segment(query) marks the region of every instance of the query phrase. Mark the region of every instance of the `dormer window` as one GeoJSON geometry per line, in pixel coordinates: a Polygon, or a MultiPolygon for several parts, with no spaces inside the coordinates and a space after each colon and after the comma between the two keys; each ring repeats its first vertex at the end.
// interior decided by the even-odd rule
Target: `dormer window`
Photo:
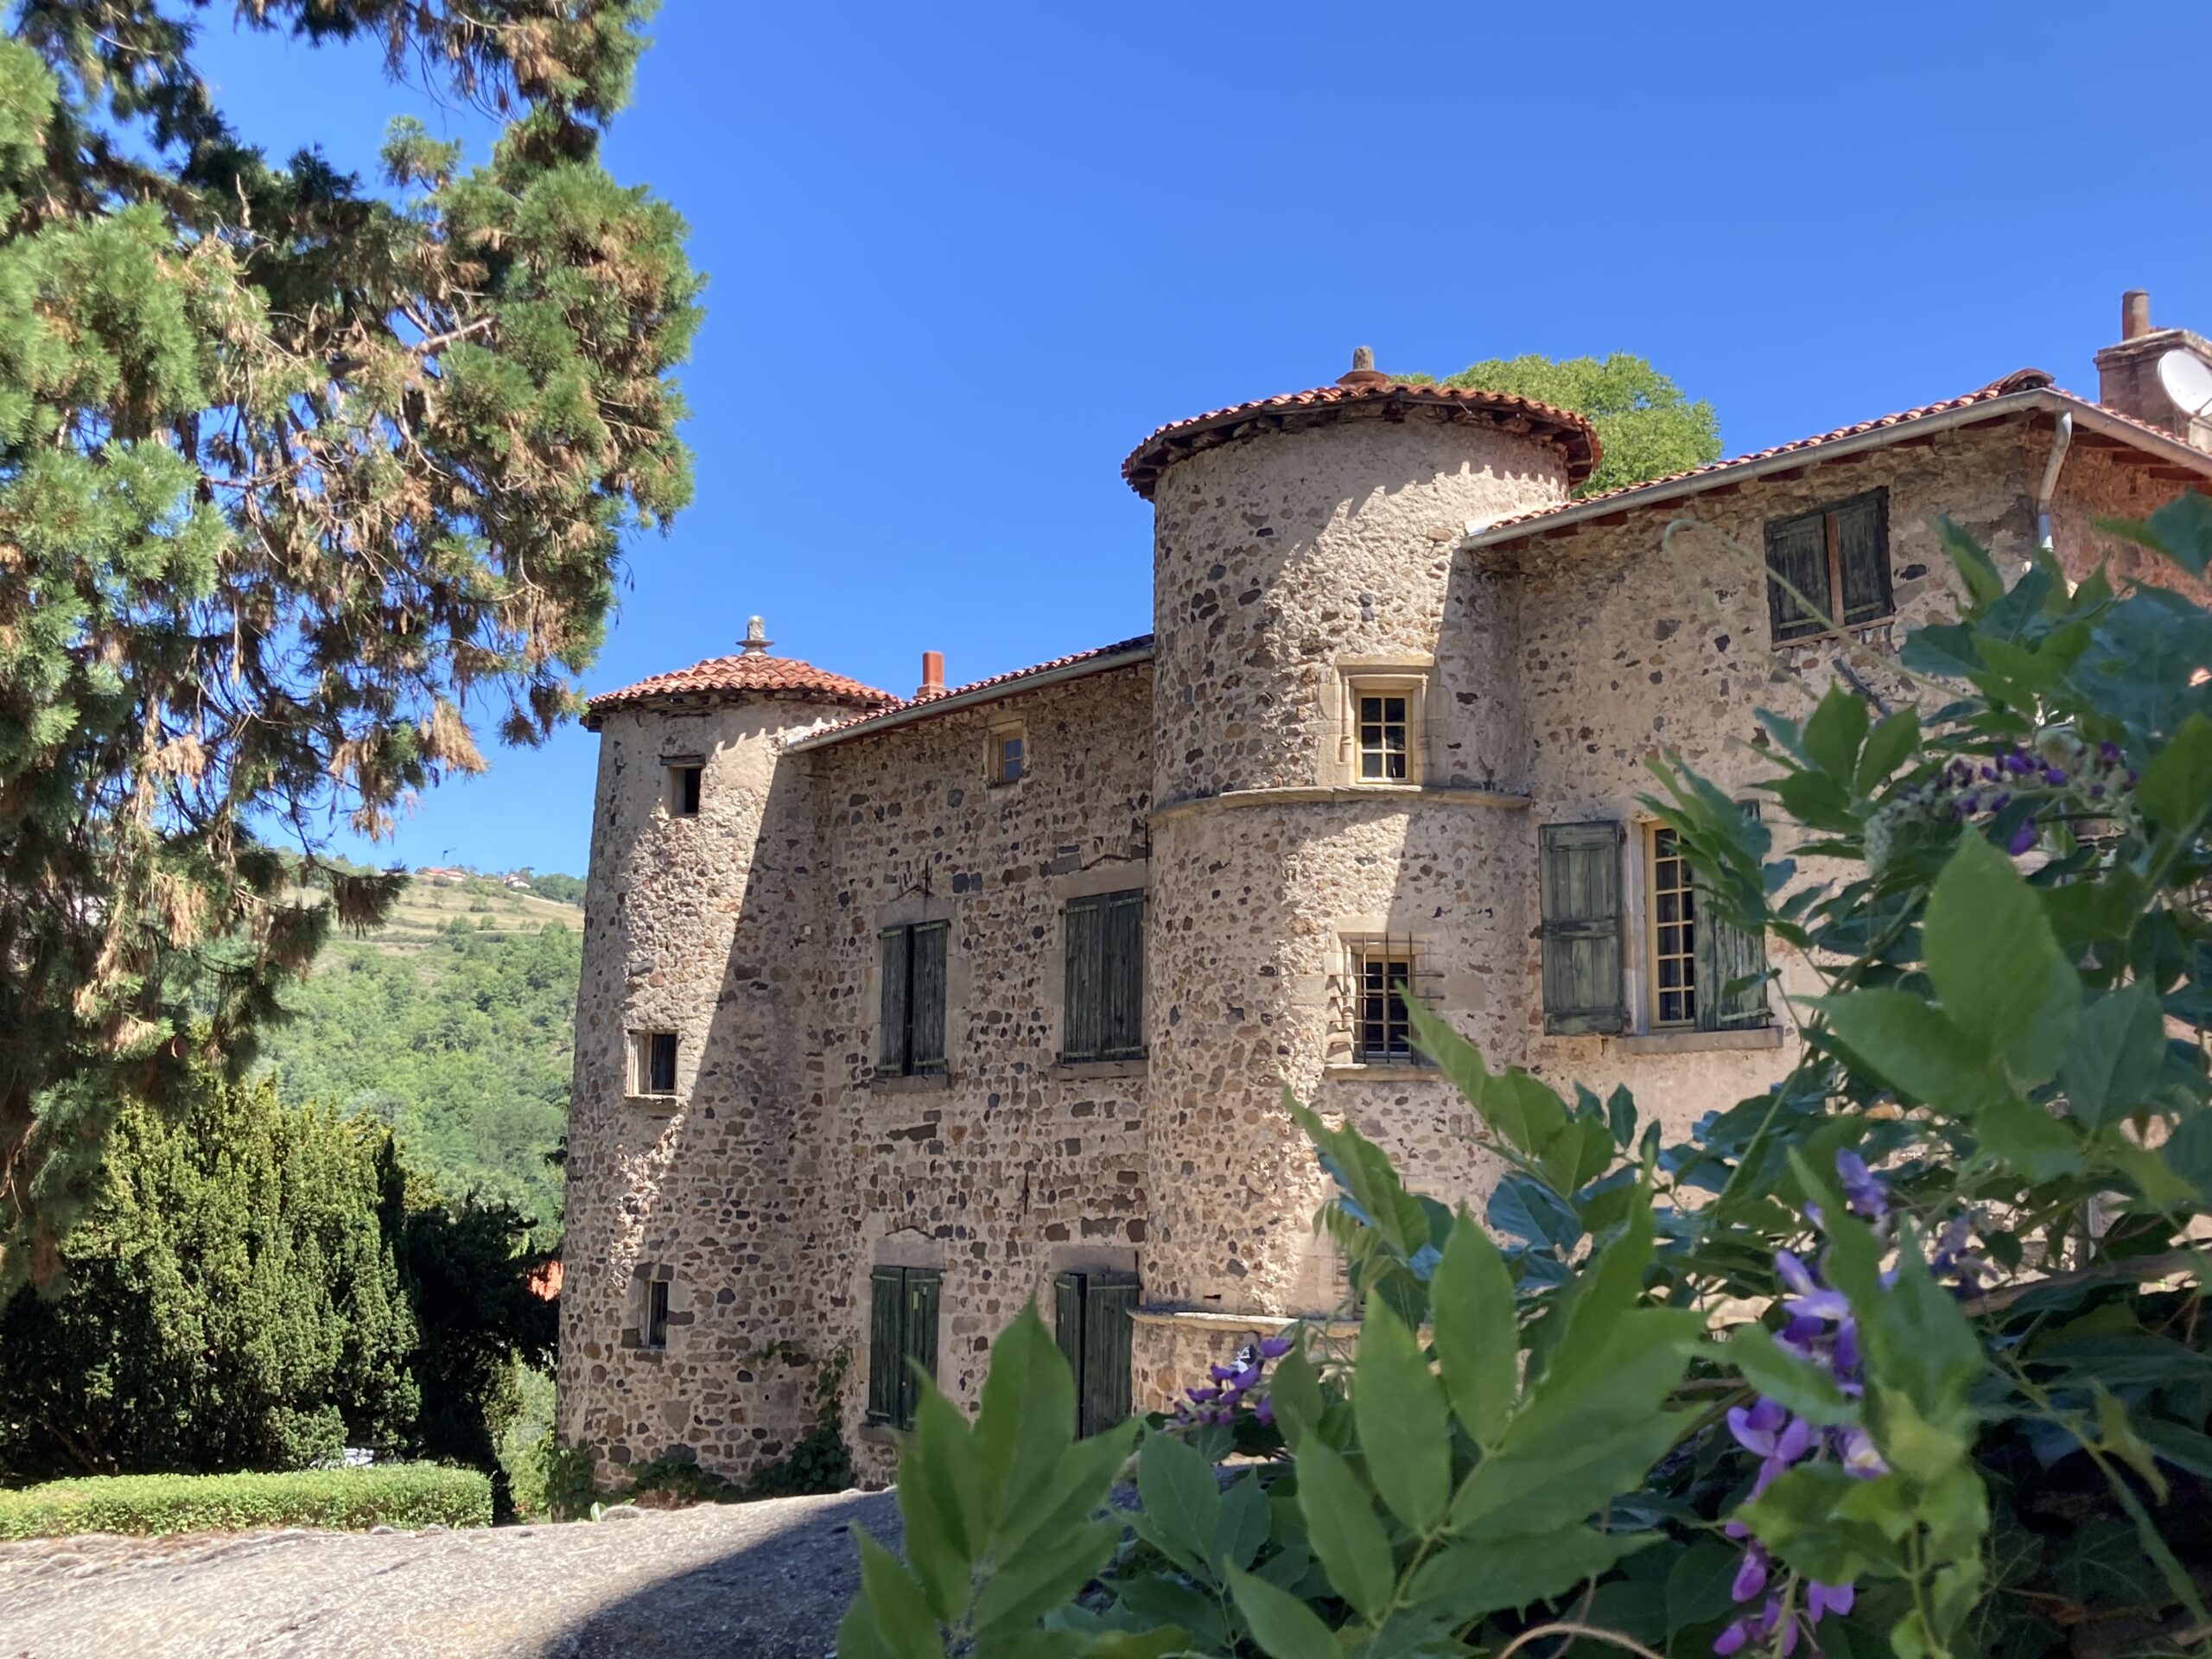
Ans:
{"type": "Polygon", "coordinates": [[[1777,644],[1866,626],[1892,614],[1886,489],[1877,489],[1800,516],[1769,521],[1764,529],[1771,637],[1777,644]]]}
{"type": "Polygon", "coordinates": [[[1019,782],[1027,773],[1026,732],[1020,725],[1003,725],[994,728],[990,740],[988,780],[994,785],[1008,785],[1019,782]]]}

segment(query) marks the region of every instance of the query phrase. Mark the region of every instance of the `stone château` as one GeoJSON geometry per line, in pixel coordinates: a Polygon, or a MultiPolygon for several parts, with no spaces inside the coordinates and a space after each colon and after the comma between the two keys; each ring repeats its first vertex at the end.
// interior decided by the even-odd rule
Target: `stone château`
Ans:
{"type": "Polygon", "coordinates": [[[782,1456],[810,1427],[823,1365],[846,1355],[836,1405],[868,1475],[889,1472],[888,1433],[912,1411],[911,1359],[972,1405],[994,1335],[1033,1296],[1077,1363],[1087,1426],[1152,1407],[1285,1319],[1338,1309],[1343,1277],[1309,1225],[1324,1179],[1279,1102],[1283,1086],[1382,1143],[1421,1190],[1479,1206],[1498,1169],[1460,1098],[1414,1051],[1392,986],[1403,980],[1485,1052],[1559,1084],[1625,1084],[1677,1128],[1766,1085],[1793,1059],[1783,1001],[1802,969],[1707,919],[1666,833],[1639,808],[1650,754],[1670,749],[1732,791],[1763,773],[1758,707],[1801,714],[1839,674],[1886,698],[1906,695],[1885,664],[1903,632],[1953,606],[1955,582],[1931,519],[1948,513],[2016,569],[2040,541],[2077,572],[2139,551],[2094,528],[2212,481],[2212,424],[2173,404],[2155,371],[2164,353],[2212,352],[2130,297],[2093,399],[2025,370],[1960,396],[1590,499],[1574,496],[1599,456],[1586,420],[1520,397],[1392,381],[1361,355],[1336,383],[1175,422],[1136,446],[1122,475],[1154,509],[1153,633],[952,689],[933,652],[907,699],[774,653],[756,622],[741,651],[596,698],[587,721],[601,738],[570,1128],[559,1427],[614,1468],[672,1455],[740,1477],[782,1456]]]}

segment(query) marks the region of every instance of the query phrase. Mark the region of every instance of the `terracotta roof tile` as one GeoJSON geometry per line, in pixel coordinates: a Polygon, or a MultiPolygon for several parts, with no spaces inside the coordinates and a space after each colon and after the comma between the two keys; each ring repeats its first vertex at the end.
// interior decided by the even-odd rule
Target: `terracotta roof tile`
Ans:
{"type": "Polygon", "coordinates": [[[1726,472],[1737,467],[1968,407],[2019,391],[2052,388],[2052,377],[2040,369],[2028,368],[2016,372],[1963,396],[1884,416],[1759,450],[1497,520],[1478,532],[1485,537],[1503,529],[1539,526],[1544,520],[1600,502],[1621,499],[1726,472]]]}
{"type": "Polygon", "coordinates": [[[863,709],[876,709],[899,702],[891,694],[798,660],[749,652],[709,659],[683,670],[657,676],[589,699],[588,719],[615,709],[670,698],[738,694],[786,695],[842,703],[863,709]]]}
{"type": "Polygon", "coordinates": [[[1150,650],[1154,636],[1147,634],[1059,658],[901,702],[894,700],[889,707],[858,715],[810,733],[793,741],[793,747],[810,746],[831,739],[857,734],[934,704],[963,700],[966,705],[993,699],[975,694],[995,692],[1010,696],[1024,689],[1022,683],[1035,677],[1095,662],[1108,667],[1107,659],[1150,650]]]}
{"type": "Polygon", "coordinates": [[[1572,482],[1580,485],[1594,469],[1603,452],[1590,423],[1580,414],[1518,396],[1480,389],[1404,384],[1376,373],[1370,379],[1348,375],[1338,384],[1247,402],[1170,423],[1155,429],[1122,462],[1122,476],[1138,494],[1148,500],[1165,467],[1194,451],[1230,440],[1247,422],[1310,415],[1325,418],[1339,411],[1385,412],[1408,408],[1434,408],[1485,417],[1501,425],[1516,426],[1560,449],[1572,482]]]}

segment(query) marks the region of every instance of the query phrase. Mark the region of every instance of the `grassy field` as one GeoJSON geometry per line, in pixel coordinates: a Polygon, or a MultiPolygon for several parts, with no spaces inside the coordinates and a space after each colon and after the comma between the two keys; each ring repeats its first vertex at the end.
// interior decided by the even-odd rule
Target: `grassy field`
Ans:
{"type": "Polygon", "coordinates": [[[584,916],[581,906],[552,901],[533,893],[505,888],[492,879],[477,877],[458,883],[422,879],[410,880],[387,924],[365,936],[365,942],[392,954],[418,952],[459,917],[490,938],[538,932],[550,923],[559,923],[580,933],[584,916]]]}

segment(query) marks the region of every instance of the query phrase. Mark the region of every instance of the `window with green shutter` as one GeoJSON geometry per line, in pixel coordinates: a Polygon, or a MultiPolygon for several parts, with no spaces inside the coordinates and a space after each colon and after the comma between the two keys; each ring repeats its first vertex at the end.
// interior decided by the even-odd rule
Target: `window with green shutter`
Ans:
{"type": "Polygon", "coordinates": [[[1540,900],[1544,1030],[1552,1035],[1617,1033],[1624,1029],[1620,825],[1613,821],[1540,825],[1540,900]]]}
{"type": "MultiPolygon", "coordinates": [[[[1737,927],[1713,909],[1703,885],[1681,854],[1674,830],[1654,823],[1645,830],[1645,945],[1649,994],[1645,1015],[1649,1028],[1714,1031],[1764,1026],[1770,1019],[1765,995],[1766,963],[1764,937],[1737,927]]],[[[1746,802],[1742,810],[1755,817],[1758,804],[1746,802]]]]}
{"type": "Polygon", "coordinates": [[[1860,626],[1890,615],[1893,609],[1889,550],[1886,489],[1874,490],[1803,515],[1769,521],[1764,530],[1770,621],[1777,643],[1827,632],[1831,620],[1845,628],[1860,626]]]}
{"type": "Polygon", "coordinates": [[[1133,1408],[1131,1376],[1133,1313],[1138,1300],[1138,1281],[1131,1274],[1109,1272],[1070,1272],[1058,1275],[1054,1285],[1056,1338],[1076,1382],[1077,1434],[1092,1435],[1126,1421],[1133,1408]]]}
{"type": "Polygon", "coordinates": [[[936,1268],[880,1267],[872,1269],[867,1409],[868,1422],[905,1429],[912,1427],[923,1375],[934,1379],[937,1368],[941,1274],[936,1268]]]}
{"type": "MultiPolygon", "coordinates": [[[[1766,991],[1768,967],[1764,934],[1746,931],[1726,920],[1707,904],[1697,935],[1696,972],[1700,988],[1694,1024],[1701,1030],[1740,1029],[1766,1026],[1772,1020],[1766,991]]],[[[1738,803],[1745,817],[1757,819],[1760,808],[1756,801],[1738,803]]]]}
{"type": "Polygon", "coordinates": [[[937,1074],[944,1071],[946,950],[949,926],[945,922],[927,922],[886,927],[880,936],[881,963],[880,1039],[878,1072],[887,1076],[937,1074]]]}
{"type": "Polygon", "coordinates": [[[1132,1059],[1143,1056],[1143,891],[1137,890],[1070,899],[1065,911],[1065,967],[1062,1060],[1071,1062],[1132,1059]]]}

